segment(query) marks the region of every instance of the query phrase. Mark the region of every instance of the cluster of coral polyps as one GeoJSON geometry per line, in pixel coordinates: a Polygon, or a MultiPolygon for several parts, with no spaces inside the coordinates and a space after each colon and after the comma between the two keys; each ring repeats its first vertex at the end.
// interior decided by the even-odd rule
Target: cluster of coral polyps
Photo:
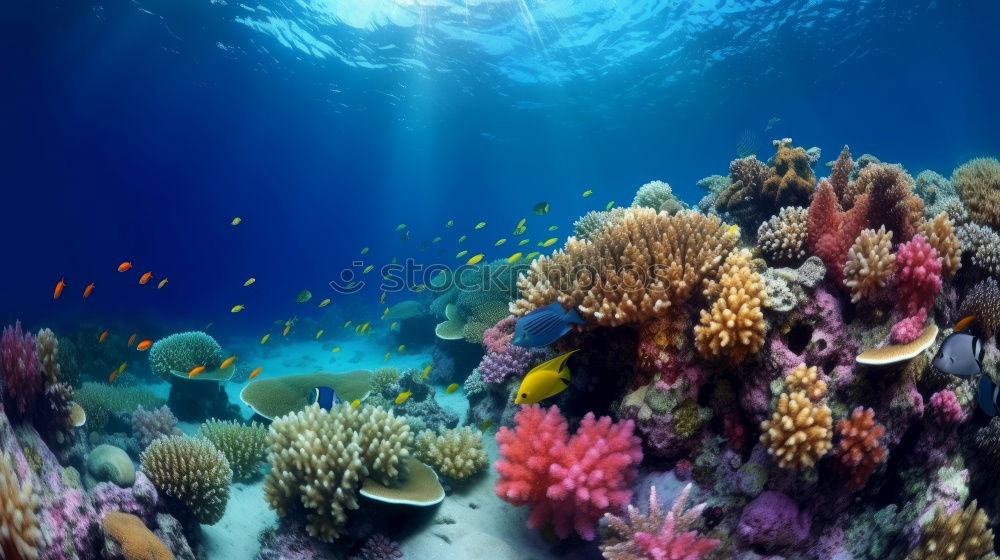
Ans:
{"type": "MultiPolygon", "coordinates": [[[[962,379],[933,368],[930,359],[959,318],[974,316],[967,329],[984,344],[984,370],[992,375],[1000,364],[995,334],[1000,326],[1000,197],[1000,162],[982,157],[958,167],[951,180],[929,170],[915,175],[866,153],[855,159],[846,145],[828,169],[819,165],[819,149],[798,149],[787,139],[775,142],[776,155],[767,163],[752,156],[731,162],[729,175],[706,178],[709,194],[694,210],[660,211],[632,207],[589,217],[578,224],[582,236],[535,262],[519,282],[520,296],[510,309],[517,316],[555,301],[578,310],[586,321],[548,350],[579,349],[570,362],[573,378],[568,389],[543,403],[550,411],[496,402],[495,419],[516,424],[515,429],[501,428],[498,495],[513,504],[531,506],[530,527],[552,524],[561,537],[573,527],[587,539],[602,509],[612,524],[601,548],[607,558],[848,559],[994,559],[989,519],[1000,519],[1000,494],[995,491],[995,469],[1000,463],[1000,420],[991,421],[978,407],[977,378],[962,379]],[[631,528],[621,515],[644,527],[644,517],[635,509],[652,486],[668,499],[676,479],[694,482],[699,523],[666,523],[661,513],[648,528],[631,528]],[[629,423],[645,454],[634,472],[637,456],[616,435],[581,457],[566,452],[572,428],[588,412],[629,423]],[[637,284],[635,271],[651,267],[663,272],[637,284]],[[597,467],[600,457],[615,457],[617,472],[597,467]],[[572,479],[572,493],[558,482],[572,479]],[[574,266],[588,273],[570,277],[574,266]]],[[[496,399],[505,399],[521,379],[515,374],[497,382],[496,399]]],[[[590,431],[594,420],[587,415],[579,430],[590,431]]]]}

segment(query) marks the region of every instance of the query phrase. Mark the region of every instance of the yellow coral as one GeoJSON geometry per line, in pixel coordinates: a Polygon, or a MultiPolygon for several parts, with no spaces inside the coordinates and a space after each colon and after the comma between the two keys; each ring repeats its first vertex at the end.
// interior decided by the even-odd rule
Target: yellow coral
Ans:
{"type": "Polygon", "coordinates": [[[844,283],[851,291],[851,301],[856,303],[862,299],[871,300],[881,290],[885,288],[896,267],[895,256],[892,252],[892,231],[886,231],[884,225],[877,230],[866,229],[861,232],[848,252],[848,258],[844,268],[844,283]]]}
{"type": "Polygon", "coordinates": [[[465,479],[481,471],[488,463],[488,458],[483,447],[482,434],[468,426],[456,429],[444,429],[439,436],[431,430],[426,430],[417,435],[415,444],[417,457],[428,463],[439,473],[456,480],[465,479]]]}
{"type": "Polygon", "coordinates": [[[137,516],[116,511],[106,513],[103,519],[103,527],[105,535],[121,546],[125,560],[174,560],[175,556],[163,542],[153,533],[149,530],[137,516]]]}
{"type": "Polygon", "coordinates": [[[31,480],[18,480],[10,454],[4,453],[0,458],[0,558],[34,560],[38,558],[42,541],[42,536],[37,515],[39,506],[38,499],[34,494],[31,480]]]}
{"type": "Polygon", "coordinates": [[[511,312],[521,315],[556,301],[568,308],[574,307],[594,325],[616,326],[628,323],[640,323],[661,315],[671,306],[686,302],[695,291],[702,288],[713,278],[724,257],[732,250],[739,239],[718,218],[691,211],[682,211],[673,216],[647,208],[628,208],[612,223],[592,235],[591,240],[568,239],[564,248],[532,262],[530,272],[518,280],[521,298],[511,304],[511,312]]]}
{"type": "Polygon", "coordinates": [[[758,352],[763,345],[766,327],[761,306],[767,299],[761,278],[751,265],[750,251],[742,250],[730,254],[722,268],[719,281],[708,286],[705,291],[706,298],[717,298],[709,311],[701,310],[700,324],[694,327],[696,349],[706,358],[725,358],[734,364],[742,361],[747,355],[758,352]]]}
{"type": "Polygon", "coordinates": [[[993,554],[993,532],[989,528],[989,521],[983,510],[977,507],[977,502],[973,501],[963,509],[947,514],[938,508],[931,522],[924,527],[919,545],[907,555],[906,560],[996,560],[997,556],[993,554]]]}
{"type": "Polygon", "coordinates": [[[793,148],[787,145],[781,144],[778,148],[773,160],[772,175],[764,181],[761,191],[762,197],[773,202],[775,208],[807,204],[810,196],[816,185],[816,180],[809,163],[809,159],[805,150],[800,147],[793,148]]]}
{"type": "Polygon", "coordinates": [[[952,176],[952,181],[961,198],[968,210],[970,218],[975,222],[996,229],[1000,228],[1000,162],[994,158],[975,158],[955,169],[952,176]]]}
{"type": "Polygon", "coordinates": [[[942,277],[951,279],[961,267],[961,246],[955,233],[954,224],[945,211],[941,212],[932,220],[921,224],[919,231],[936,251],[942,262],[942,277]]]}
{"type": "Polygon", "coordinates": [[[815,367],[807,369],[803,363],[786,377],[786,385],[794,392],[781,394],[771,419],[761,423],[762,434],[760,440],[780,467],[799,471],[812,466],[832,448],[832,413],[825,401],[826,383],[819,379],[815,367]]]}

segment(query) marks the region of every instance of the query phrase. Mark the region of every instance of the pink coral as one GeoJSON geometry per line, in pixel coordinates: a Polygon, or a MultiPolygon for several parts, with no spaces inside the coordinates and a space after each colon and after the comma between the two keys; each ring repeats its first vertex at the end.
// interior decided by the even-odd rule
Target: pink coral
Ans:
{"type": "Polygon", "coordinates": [[[489,383],[503,383],[511,376],[519,376],[524,374],[536,363],[543,352],[537,349],[524,348],[511,343],[514,333],[517,318],[513,316],[508,316],[486,330],[483,336],[483,346],[486,351],[478,367],[482,380],[489,383]]]}
{"type": "Polygon", "coordinates": [[[945,389],[934,393],[930,398],[929,406],[931,416],[937,424],[944,426],[956,424],[960,423],[964,418],[964,412],[959,402],[957,397],[953,391],[945,389]]]}
{"type": "Polygon", "coordinates": [[[500,476],[495,486],[497,496],[517,506],[528,505],[532,507],[527,524],[532,529],[551,523],[558,537],[567,538],[574,529],[585,540],[593,540],[597,523],[604,513],[623,509],[631,500],[630,485],[636,475],[636,468],[642,459],[640,440],[633,433],[633,422],[629,420],[613,423],[609,417],[597,418],[590,412],[583,419],[576,433],[570,437],[566,420],[555,406],[546,410],[534,404],[523,408],[514,416],[515,428],[501,427],[496,436],[501,457],[494,465],[500,476]]]}
{"type": "Polygon", "coordinates": [[[827,180],[823,180],[818,188],[813,194],[808,211],[807,228],[807,243],[811,251],[822,259],[831,277],[843,287],[843,270],[846,263],[849,250],[862,230],[868,227],[868,217],[869,197],[866,193],[854,199],[854,206],[846,211],[842,211],[833,187],[827,180]]]}
{"type": "Polygon", "coordinates": [[[32,334],[22,334],[21,324],[18,320],[13,327],[6,327],[0,339],[0,361],[3,385],[8,403],[22,415],[32,410],[43,385],[43,378],[41,368],[36,351],[36,339],[32,334]]]}
{"type": "Polygon", "coordinates": [[[942,265],[935,249],[930,245],[922,234],[917,234],[909,241],[900,245],[896,253],[897,271],[897,292],[899,304],[897,311],[902,320],[893,327],[893,337],[897,342],[906,343],[914,340],[922,328],[927,315],[942,285],[941,276],[942,265]]]}
{"type": "Polygon", "coordinates": [[[513,338],[517,317],[511,315],[501,320],[484,332],[482,344],[487,352],[503,352],[511,342],[513,338]]]}
{"type": "Polygon", "coordinates": [[[634,538],[639,549],[651,560],[697,560],[710,551],[718,544],[718,540],[701,538],[696,532],[687,532],[675,534],[672,523],[669,519],[663,526],[659,534],[637,533],[634,538]]]}

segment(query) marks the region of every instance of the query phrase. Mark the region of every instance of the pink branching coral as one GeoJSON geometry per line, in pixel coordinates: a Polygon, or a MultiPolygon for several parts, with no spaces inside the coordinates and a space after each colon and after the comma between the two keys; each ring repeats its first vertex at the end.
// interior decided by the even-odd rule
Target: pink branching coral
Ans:
{"type": "Polygon", "coordinates": [[[935,250],[921,234],[917,234],[909,241],[900,245],[896,255],[897,269],[897,294],[899,303],[898,312],[903,319],[893,327],[892,336],[897,342],[908,343],[915,339],[923,327],[923,323],[941,287],[942,263],[935,250]]]}
{"type": "Polygon", "coordinates": [[[811,251],[822,259],[831,277],[843,286],[843,271],[848,255],[849,250],[863,229],[868,227],[868,215],[869,198],[866,193],[855,198],[853,207],[846,211],[842,211],[833,187],[828,181],[824,180],[812,196],[808,212],[808,228],[807,245],[811,251]]]}
{"type": "Polygon", "coordinates": [[[841,440],[835,452],[841,470],[847,477],[846,486],[851,489],[859,489],[863,487],[874,470],[886,458],[886,449],[880,440],[885,433],[884,427],[874,420],[874,410],[857,407],[849,417],[838,421],[837,430],[841,440]]]}
{"type": "Polygon", "coordinates": [[[574,529],[586,541],[594,538],[596,525],[605,512],[622,510],[631,500],[630,485],[636,475],[636,468],[642,459],[640,439],[633,435],[633,422],[629,420],[613,423],[609,417],[596,418],[589,412],[583,419],[576,433],[570,437],[566,420],[555,406],[546,410],[534,404],[523,408],[514,416],[515,428],[501,427],[496,436],[501,457],[494,465],[500,476],[495,486],[496,496],[517,506],[530,505],[532,509],[527,521],[529,529],[551,524],[559,537],[566,539],[574,529]]]}
{"type": "Polygon", "coordinates": [[[23,334],[19,320],[13,327],[9,326],[4,329],[0,343],[0,371],[3,377],[3,385],[7,401],[19,414],[24,414],[33,408],[39,394],[42,390],[43,382],[42,372],[36,349],[37,344],[34,336],[29,333],[23,334]]]}
{"type": "Polygon", "coordinates": [[[510,315],[501,320],[484,332],[482,342],[484,349],[488,352],[503,352],[511,342],[514,334],[517,317],[510,315]]]}
{"type": "Polygon", "coordinates": [[[937,424],[944,426],[958,424],[964,419],[964,412],[959,402],[957,397],[953,391],[945,389],[935,393],[930,397],[929,406],[931,416],[937,424]]]}
{"type": "Polygon", "coordinates": [[[604,514],[610,531],[601,546],[601,551],[607,560],[698,560],[719,545],[718,540],[701,537],[698,532],[690,528],[701,516],[706,504],[702,503],[685,511],[691,487],[689,483],[682,491],[669,512],[663,513],[655,487],[651,487],[647,514],[643,515],[636,507],[629,505],[627,511],[628,518],[604,514]]]}

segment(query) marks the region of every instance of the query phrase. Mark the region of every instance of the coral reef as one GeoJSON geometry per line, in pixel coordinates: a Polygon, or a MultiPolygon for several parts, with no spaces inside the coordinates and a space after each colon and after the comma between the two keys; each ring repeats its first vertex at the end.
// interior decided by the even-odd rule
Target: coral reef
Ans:
{"type": "Polygon", "coordinates": [[[923,222],[918,231],[935,250],[942,262],[942,279],[951,279],[961,267],[961,260],[962,254],[960,244],[956,234],[953,221],[946,213],[942,212],[929,221],[923,222]]]}
{"type": "Polygon", "coordinates": [[[993,532],[989,528],[989,522],[984,512],[977,507],[977,502],[973,501],[963,509],[948,513],[938,509],[930,523],[924,528],[919,546],[907,555],[906,560],[959,560],[963,559],[994,560],[998,557],[993,554],[993,532]]]}
{"type": "Polygon", "coordinates": [[[924,207],[922,200],[911,192],[910,187],[914,180],[900,167],[886,164],[871,164],[861,170],[855,182],[857,192],[869,194],[868,219],[868,227],[873,229],[883,226],[894,233],[894,239],[898,242],[909,241],[917,231],[923,219],[924,207]]]}
{"type": "Polygon", "coordinates": [[[613,223],[623,215],[624,209],[617,207],[607,211],[590,211],[582,216],[574,222],[574,235],[578,238],[585,240],[591,239],[595,234],[606,226],[613,223]]]}
{"type": "Polygon", "coordinates": [[[687,205],[677,198],[668,184],[662,181],[654,180],[643,185],[637,192],[632,202],[631,206],[649,208],[658,211],[664,211],[671,215],[675,214],[679,211],[687,208],[687,205]]]}
{"type": "Polygon", "coordinates": [[[924,322],[942,285],[941,274],[942,267],[941,260],[934,249],[922,235],[918,234],[909,241],[900,245],[896,255],[896,261],[898,266],[896,295],[899,301],[898,310],[902,318],[892,329],[893,340],[905,343],[915,340],[924,327],[924,322]]]}
{"type": "Polygon", "coordinates": [[[779,213],[761,224],[757,231],[757,246],[765,258],[772,263],[799,263],[807,256],[806,248],[808,213],[807,209],[803,207],[782,207],[779,213]]]}
{"type": "Polygon", "coordinates": [[[771,174],[763,183],[761,189],[761,196],[769,202],[772,208],[779,208],[787,206],[797,206],[807,202],[815,186],[816,182],[806,150],[800,147],[793,148],[789,146],[779,145],[773,160],[774,164],[771,170],[771,174]]]}
{"type": "Polygon", "coordinates": [[[111,482],[121,487],[128,487],[135,483],[136,472],[130,457],[120,448],[105,444],[94,448],[87,456],[87,475],[97,482],[111,482]]]}
{"type": "Polygon", "coordinates": [[[241,481],[251,480],[259,474],[259,467],[264,458],[267,447],[267,428],[256,422],[248,424],[212,419],[202,424],[199,429],[199,436],[206,438],[220,451],[225,455],[233,472],[233,479],[241,481]]]}
{"type": "Polygon", "coordinates": [[[886,459],[886,450],[880,441],[885,432],[884,426],[874,421],[874,410],[857,407],[848,418],[839,419],[836,428],[840,441],[835,451],[840,467],[847,475],[846,487],[853,489],[859,489],[863,487],[874,469],[886,459]]]}
{"type": "Polygon", "coordinates": [[[733,160],[729,166],[730,174],[729,181],[726,187],[718,192],[715,205],[716,210],[728,213],[739,224],[745,228],[756,227],[760,221],[758,217],[758,208],[761,204],[760,197],[764,182],[769,178],[772,170],[764,163],[759,161],[754,154],[746,157],[733,160]]]}
{"type": "Polygon", "coordinates": [[[812,466],[832,448],[832,412],[825,402],[826,390],[825,383],[811,375],[803,375],[801,369],[806,368],[803,363],[785,378],[789,391],[780,395],[772,417],[761,424],[762,433],[760,440],[780,467],[795,470],[801,470],[812,466]],[[805,382],[809,378],[811,383],[805,382]]]}
{"type": "Polygon", "coordinates": [[[152,372],[167,381],[172,381],[177,378],[172,372],[178,372],[186,375],[188,371],[197,366],[203,366],[208,370],[217,369],[223,359],[221,346],[209,335],[200,331],[193,331],[173,334],[155,342],[149,350],[149,362],[152,372]]]}
{"type": "Polygon", "coordinates": [[[228,501],[232,479],[232,471],[224,454],[218,450],[209,441],[179,436],[157,438],[142,453],[140,462],[142,470],[162,494],[176,501],[200,523],[212,525],[222,518],[228,501]]]}
{"type": "Polygon", "coordinates": [[[398,560],[403,558],[403,554],[398,543],[381,534],[373,534],[365,543],[359,552],[358,556],[359,560],[398,560]]]}
{"type": "Polygon", "coordinates": [[[177,419],[166,405],[154,410],[147,411],[140,403],[133,414],[132,427],[133,436],[138,440],[140,447],[144,449],[157,438],[165,436],[178,436],[184,434],[177,427],[177,419]]]}
{"type": "Polygon", "coordinates": [[[710,284],[705,291],[706,298],[717,297],[710,310],[702,310],[699,325],[694,327],[695,345],[701,355],[707,359],[723,359],[733,363],[740,363],[750,354],[755,354],[763,345],[766,327],[761,306],[768,299],[760,276],[752,266],[749,250],[732,252],[726,260],[717,283],[710,284]]]}
{"type": "Polygon", "coordinates": [[[174,560],[175,556],[170,550],[153,532],[148,529],[141,519],[132,514],[117,512],[109,512],[103,516],[103,528],[106,539],[106,545],[109,549],[105,553],[108,558],[122,557],[128,560],[174,560]]]}
{"type": "Polygon", "coordinates": [[[439,435],[430,430],[420,432],[415,439],[415,452],[418,458],[432,466],[436,472],[454,480],[463,480],[483,470],[488,465],[488,458],[483,448],[482,433],[468,426],[460,428],[443,430],[439,435]]]}
{"type": "Polygon", "coordinates": [[[689,483],[682,491],[669,511],[665,512],[661,508],[655,485],[651,487],[646,514],[642,514],[639,509],[629,504],[626,518],[606,513],[604,517],[608,526],[600,548],[605,558],[609,560],[632,560],[644,558],[660,558],[674,560],[697,560],[703,555],[711,551],[719,544],[718,540],[702,537],[694,527],[707,505],[703,503],[688,509],[687,502],[691,487],[689,483]]]}
{"type": "Polygon", "coordinates": [[[486,352],[479,364],[478,369],[483,381],[499,384],[505,382],[508,378],[521,376],[542,360],[544,354],[543,350],[518,346],[511,343],[513,336],[516,317],[508,316],[489,329],[484,332],[483,345],[486,352]]]}
{"type": "Polygon", "coordinates": [[[993,276],[1000,276],[1000,234],[986,226],[978,224],[963,224],[958,227],[956,232],[963,254],[968,256],[972,264],[993,276]]]}
{"type": "Polygon", "coordinates": [[[988,277],[973,285],[966,294],[961,306],[959,316],[965,317],[974,315],[978,326],[985,338],[993,338],[1000,328],[1000,286],[995,278],[988,277]]]}
{"type": "Polygon", "coordinates": [[[801,544],[807,539],[812,525],[812,519],[809,512],[801,510],[798,505],[786,495],[773,491],[765,491],[748,504],[742,512],[736,531],[741,540],[768,550],[801,544]]]}
{"type": "Polygon", "coordinates": [[[808,231],[807,244],[811,252],[822,259],[831,278],[840,284],[843,280],[843,271],[849,251],[862,231],[869,225],[868,219],[869,197],[866,192],[853,200],[853,205],[847,210],[842,209],[832,185],[828,181],[823,180],[812,197],[808,211],[808,231]]]}
{"type": "Polygon", "coordinates": [[[951,180],[954,186],[968,210],[970,219],[975,222],[995,229],[1000,227],[1000,162],[994,158],[975,158],[965,163],[954,170],[951,180]]]}
{"type": "Polygon", "coordinates": [[[862,300],[873,300],[886,287],[890,278],[896,271],[896,258],[892,251],[892,232],[885,230],[884,226],[880,226],[879,230],[864,229],[849,250],[843,273],[845,286],[850,290],[852,302],[856,303],[862,300]]]}

